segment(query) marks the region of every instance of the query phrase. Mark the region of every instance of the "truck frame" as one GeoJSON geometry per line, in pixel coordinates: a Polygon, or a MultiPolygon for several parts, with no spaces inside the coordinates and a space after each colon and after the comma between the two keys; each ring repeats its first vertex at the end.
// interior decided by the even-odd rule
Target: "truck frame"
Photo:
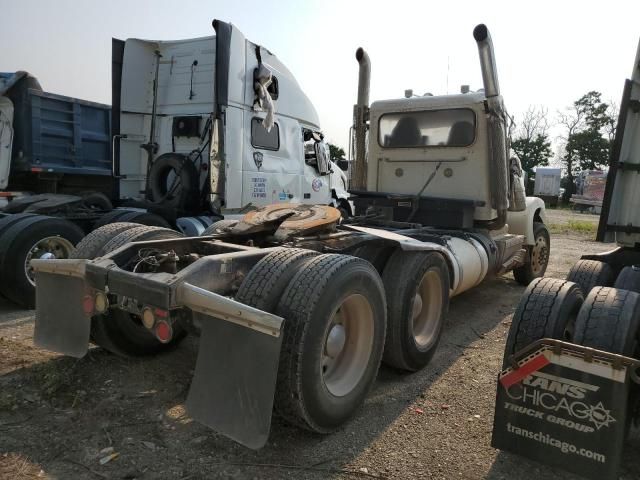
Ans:
{"type": "MultiPolygon", "coordinates": [[[[195,419],[250,448],[260,448],[267,442],[273,409],[292,423],[316,432],[328,433],[338,428],[356,412],[374,381],[381,361],[399,370],[416,371],[427,366],[438,346],[450,298],[481,283],[486,277],[511,271],[522,284],[545,273],[550,246],[542,200],[525,197],[519,161],[509,158],[507,118],[499,90],[494,51],[487,27],[481,24],[474,29],[485,89],[477,93],[376,102],[369,106],[369,57],[362,48],[355,53],[360,67],[358,101],[354,111],[354,190],[356,214],[346,221],[334,206],[277,204],[261,207],[237,220],[223,220],[204,236],[187,238],[152,238],[153,226],[145,241],[132,241],[127,232],[112,232],[106,226],[91,233],[78,248],[75,260],[33,260],[37,281],[35,342],[39,346],[79,358],[87,353],[89,340],[119,355],[138,355],[162,352],[181,340],[187,332],[200,335],[200,348],[186,407],[195,419]],[[383,125],[386,117],[395,125],[383,125]]],[[[221,124],[211,142],[222,147],[228,134],[221,124]]]]}

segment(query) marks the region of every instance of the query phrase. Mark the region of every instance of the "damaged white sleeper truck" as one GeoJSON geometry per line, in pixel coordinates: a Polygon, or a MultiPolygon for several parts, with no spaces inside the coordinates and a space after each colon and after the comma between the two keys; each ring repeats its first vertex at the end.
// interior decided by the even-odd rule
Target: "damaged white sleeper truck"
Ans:
{"type": "MultiPolygon", "coordinates": [[[[356,55],[360,66],[358,102],[354,109],[355,155],[354,176],[356,215],[341,223],[339,210],[329,206],[271,205],[248,213],[240,220],[221,224],[213,235],[130,243],[96,230],[92,241],[103,250],[101,256],[84,260],[33,261],[37,277],[37,309],[35,339],[37,345],[75,357],[86,355],[89,340],[113,352],[129,356],[159,352],[181,340],[187,332],[200,335],[200,347],[194,376],[186,404],[193,418],[249,447],[259,448],[267,441],[273,410],[292,423],[317,432],[330,432],[348,420],[362,403],[375,378],[380,362],[411,372],[426,366],[436,350],[450,298],[479,284],[486,277],[511,271],[522,284],[544,274],[549,254],[549,236],[544,224],[544,204],[540,199],[524,197],[518,162],[509,159],[508,120],[499,90],[492,43],[487,28],[480,24],[473,32],[480,54],[484,92],[383,101],[369,105],[369,56],[360,48],[356,55]]],[[[262,49],[247,41],[235,27],[216,21],[216,67],[220,80],[216,90],[231,99],[236,69],[262,49]],[[242,52],[243,60],[232,59],[233,52],[242,52]]],[[[225,130],[225,118],[239,113],[218,102],[213,142],[222,158],[240,154],[253,163],[252,149],[237,150],[239,140],[225,130]]]]}
{"type": "MultiPolygon", "coordinates": [[[[277,203],[329,204],[339,209],[345,218],[353,213],[347,194],[346,159],[336,164],[329,160],[316,111],[292,75],[267,49],[236,39],[229,46],[210,37],[175,41],[113,40],[112,107],[43,92],[36,79],[25,72],[0,75],[0,294],[30,309],[35,305],[35,282],[29,261],[41,258],[68,258],[79,241],[93,230],[109,223],[111,234],[132,226],[130,222],[165,227],[164,236],[198,236],[216,220],[231,218],[256,207],[277,203]]],[[[139,230],[129,233],[130,242],[162,234],[139,230]]]]}

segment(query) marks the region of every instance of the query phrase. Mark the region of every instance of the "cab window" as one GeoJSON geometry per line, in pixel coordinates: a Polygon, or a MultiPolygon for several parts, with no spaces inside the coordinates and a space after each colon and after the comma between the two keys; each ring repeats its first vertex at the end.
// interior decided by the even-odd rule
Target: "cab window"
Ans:
{"type": "Polygon", "coordinates": [[[279,136],[279,127],[277,123],[275,123],[269,132],[263,125],[263,120],[260,118],[253,118],[251,125],[251,142],[253,147],[263,149],[276,151],[279,150],[280,141],[279,136]]]}
{"type": "Polygon", "coordinates": [[[465,147],[475,143],[476,117],[472,109],[450,109],[415,112],[390,113],[382,115],[379,121],[379,136],[378,140],[381,147],[394,148],[428,147],[433,146],[458,147],[465,147]]]}

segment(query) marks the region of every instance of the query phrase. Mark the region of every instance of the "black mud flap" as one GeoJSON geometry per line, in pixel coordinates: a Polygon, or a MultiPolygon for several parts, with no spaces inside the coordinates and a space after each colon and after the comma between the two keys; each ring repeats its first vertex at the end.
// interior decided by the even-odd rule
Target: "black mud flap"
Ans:
{"type": "Polygon", "coordinates": [[[517,369],[509,368],[500,373],[498,380],[492,446],[579,474],[590,479],[617,479],[627,427],[627,418],[630,387],[630,372],[636,368],[632,359],[594,350],[568,343],[545,339],[535,343],[526,358],[516,353],[516,358],[520,358],[517,369]]]}
{"type": "Polygon", "coordinates": [[[87,354],[90,332],[90,317],[84,312],[83,303],[85,295],[85,283],[81,278],[57,274],[36,271],[36,316],[34,336],[34,343],[39,347],[66,355],[79,358],[87,354]]]}
{"type": "Polygon", "coordinates": [[[202,328],[196,368],[186,403],[188,412],[195,420],[236,441],[252,449],[260,449],[266,442],[269,435],[282,336],[275,337],[237,324],[199,314],[202,321],[202,328]]]}

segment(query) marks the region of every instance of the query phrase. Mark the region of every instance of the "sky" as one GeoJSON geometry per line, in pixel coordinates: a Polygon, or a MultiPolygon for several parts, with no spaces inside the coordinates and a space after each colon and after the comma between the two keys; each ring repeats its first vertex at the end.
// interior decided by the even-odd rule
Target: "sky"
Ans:
{"type": "Polygon", "coordinates": [[[499,81],[507,108],[516,119],[531,105],[545,106],[552,116],[590,90],[601,91],[604,99],[619,102],[624,81],[630,74],[640,32],[640,1],[488,1],[434,1],[265,0],[157,0],[0,0],[3,24],[0,30],[0,71],[27,70],[36,76],[46,91],[110,104],[111,37],[169,40],[213,35],[211,20],[217,18],[235,24],[250,41],[264,45],[286,64],[316,107],[327,139],[346,149],[357,87],[356,48],[364,47],[372,61],[371,101],[403,97],[405,89],[436,94],[457,93],[463,83],[475,90],[482,87],[477,49],[472,34],[475,24],[486,23],[492,35],[498,67],[499,81]]]}

